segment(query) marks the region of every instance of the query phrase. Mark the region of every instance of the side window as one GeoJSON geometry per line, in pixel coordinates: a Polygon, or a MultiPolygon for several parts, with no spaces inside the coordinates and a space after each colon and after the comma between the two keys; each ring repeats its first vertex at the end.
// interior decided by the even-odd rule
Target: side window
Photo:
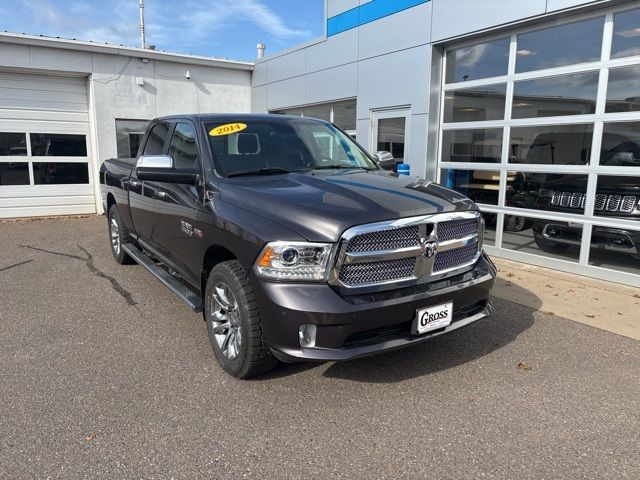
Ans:
{"type": "Polygon", "coordinates": [[[152,129],[147,140],[144,150],[143,155],[161,155],[163,152],[163,148],[169,129],[169,124],[160,123],[155,125],[152,129]]]}
{"type": "Polygon", "coordinates": [[[175,168],[184,169],[194,168],[196,164],[198,153],[195,128],[191,124],[183,123],[178,123],[172,136],[169,148],[169,154],[173,157],[175,168]]]}

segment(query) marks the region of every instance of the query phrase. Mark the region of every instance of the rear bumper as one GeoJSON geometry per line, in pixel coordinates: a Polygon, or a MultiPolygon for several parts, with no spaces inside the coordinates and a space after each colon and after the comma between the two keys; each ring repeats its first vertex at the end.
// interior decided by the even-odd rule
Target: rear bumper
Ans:
{"type": "Polygon", "coordinates": [[[256,298],[262,316],[265,336],[275,355],[282,360],[305,360],[332,361],[347,360],[405,347],[419,343],[470,324],[489,315],[493,309],[489,299],[491,289],[495,281],[496,268],[484,253],[472,270],[457,276],[428,284],[372,294],[343,297],[326,284],[293,284],[264,282],[256,278],[252,279],[256,289],[256,298]],[[418,309],[441,304],[453,301],[454,309],[453,320],[450,326],[421,336],[411,335],[411,328],[418,309]],[[313,324],[317,326],[316,348],[301,348],[298,337],[299,327],[304,324],[313,324]]]}

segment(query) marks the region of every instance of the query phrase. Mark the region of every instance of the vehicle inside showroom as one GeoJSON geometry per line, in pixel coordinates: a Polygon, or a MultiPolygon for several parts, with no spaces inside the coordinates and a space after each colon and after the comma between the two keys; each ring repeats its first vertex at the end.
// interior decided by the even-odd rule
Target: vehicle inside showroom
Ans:
{"type": "Polygon", "coordinates": [[[560,0],[522,2],[432,1],[392,2],[381,0],[370,2],[328,1],[326,38],[258,60],[253,73],[253,110],[332,118],[332,106],[348,103],[355,106],[348,125],[355,125],[354,138],[371,151],[388,150],[411,167],[411,173],[453,188],[477,201],[487,220],[487,250],[495,256],[640,286],[640,46],[640,11],[636,2],[560,0]]]}

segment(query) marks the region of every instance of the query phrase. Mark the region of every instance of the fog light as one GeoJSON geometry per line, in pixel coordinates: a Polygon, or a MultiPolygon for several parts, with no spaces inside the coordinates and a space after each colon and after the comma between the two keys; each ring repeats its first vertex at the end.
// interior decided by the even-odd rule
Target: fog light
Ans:
{"type": "Polygon", "coordinates": [[[315,347],[316,341],[316,337],[317,329],[316,325],[310,324],[306,324],[299,327],[299,341],[301,347],[315,347]]]}

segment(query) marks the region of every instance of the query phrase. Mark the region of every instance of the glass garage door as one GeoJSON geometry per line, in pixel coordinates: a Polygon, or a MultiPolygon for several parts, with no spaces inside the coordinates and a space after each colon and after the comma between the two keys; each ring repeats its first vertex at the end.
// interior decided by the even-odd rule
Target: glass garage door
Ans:
{"type": "Polygon", "coordinates": [[[640,286],[640,8],[595,13],[546,28],[541,26],[464,45],[454,46],[446,52],[441,114],[439,182],[466,194],[479,204],[487,219],[487,244],[491,253],[508,258],[640,286]]]}
{"type": "Polygon", "coordinates": [[[94,213],[96,209],[88,140],[89,136],[87,88],[87,78],[4,72],[0,71],[0,218],[28,216],[94,213]]]}

